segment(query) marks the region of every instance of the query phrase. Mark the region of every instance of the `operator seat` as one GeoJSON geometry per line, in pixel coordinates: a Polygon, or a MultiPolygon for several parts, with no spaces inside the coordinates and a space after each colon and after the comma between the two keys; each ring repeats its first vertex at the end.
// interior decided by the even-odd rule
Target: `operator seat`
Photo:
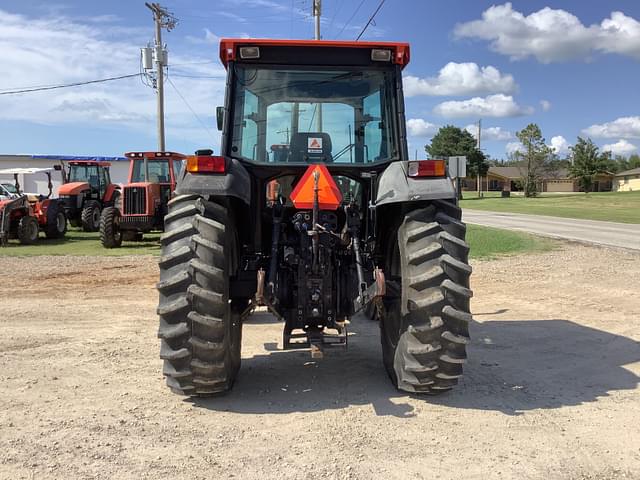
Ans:
{"type": "Polygon", "coordinates": [[[292,136],[288,162],[301,162],[316,163],[318,162],[329,163],[333,162],[331,137],[327,133],[321,132],[298,132],[292,136]]]}

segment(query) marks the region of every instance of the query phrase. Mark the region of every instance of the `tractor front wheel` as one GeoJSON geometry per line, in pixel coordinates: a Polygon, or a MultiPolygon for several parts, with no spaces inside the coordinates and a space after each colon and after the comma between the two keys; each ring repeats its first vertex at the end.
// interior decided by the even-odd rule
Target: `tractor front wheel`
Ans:
{"type": "Polygon", "coordinates": [[[45,232],[46,237],[50,239],[56,239],[64,237],[67,231],[67,218],[64,209],[58,202],[52,200],[47,210],[47,222],[45,232]]]}
{"type": "Polygon", "coordinates": [[[99,224],[100,236],[100,240],[104,248],[117,248],[121,246],[122,242],[122,232],[119,227],[120,219],[120,212],[114,207],[106,207],[102,212],[99,224]]]}
{"type": "Polygon", "coordinates": [[[164,360],[163,374],[170,389],[176,393],[195,396],[208,396],[227,391],[232,387],[240,366],[241,314],[245,303],[229,299],[229,279],[237,267],[237,240],[233,220],[224,206],[204,199],[196,195],[179,195],[170,201],[165,219],[165,233],[161,236],[160,281],[157,285],[159,292],[158,312],[160,319],[158,335],[161,340],[160,358],[164,360]]]}
{"type": "Polygon", "coordinates": [[[27,215],[22,217],[19,222],[17,231],[17,235],[19,240],[21,244],[29,245],[36,243],[38,239],[39,229],[38,221],[35,217],[27,215]]]}
{"type": "Polygon", "coordinates": [[[101,209],[100,205],[97,201],[91,200],[93,201],[88,201],[82,210],[81,215],[81,221],[84,232],[93,232],[98,231],[100,227],[101,215],[101,209]]]}
{"type": "Polygon", "coordinates": [[[468,263],[468,246],[464,240],[466,227],[460,220],[462,211],[455,204],[444,201],[434,201],[431,205],[411,211],[405,215],[387,250],[387,271],[399,287],[399,295],[387,301],[380,319],[384,364],[392,380],[399,390],[417,393],[435,394],[451,389],[462,375],[462,366],[466,358],[466,345],[469,341],[470,305],[471,291],[468,286],[471,269],[468,263]]]}

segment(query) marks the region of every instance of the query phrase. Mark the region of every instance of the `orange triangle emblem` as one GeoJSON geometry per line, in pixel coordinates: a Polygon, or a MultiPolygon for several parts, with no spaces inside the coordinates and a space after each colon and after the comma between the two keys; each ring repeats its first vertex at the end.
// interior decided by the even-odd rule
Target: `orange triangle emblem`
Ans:
{"type": "Polygon", "coordinates": [[[309,148],[313,148],[317,149],[321,148],[319,143],[317,139],[315,138],[312,139],[312,140],[309,148]]]}
{"type": "Polygon", "coordinates": [[[314,172],[319,172],[318,185],[318,198],[319,208],[323,210],[336,210],[342,201],[342,195],[335,182],[325,165],[321,164],[310,165],[291,193],[290,198],[296,209],[309,209],[313,208],[314,194],[314,172]]]}

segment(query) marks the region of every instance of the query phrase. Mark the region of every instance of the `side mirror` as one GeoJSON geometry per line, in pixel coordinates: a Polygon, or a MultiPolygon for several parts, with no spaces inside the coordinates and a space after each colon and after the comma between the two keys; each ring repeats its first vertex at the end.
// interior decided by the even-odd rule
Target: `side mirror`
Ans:
{"type": "Polygon", "coordinates": [[[62,169],[62,166],[58,164],[56,164],[53,166],[54,170],[59,171],[63,170],[62,169]]]}
{"type": "Polygon", "coordinates": [[[218,130],[221,131],[223,130],[224,116],[224,107],[220,106],[219,105],[216,109],[217,127],[218,130]]]}

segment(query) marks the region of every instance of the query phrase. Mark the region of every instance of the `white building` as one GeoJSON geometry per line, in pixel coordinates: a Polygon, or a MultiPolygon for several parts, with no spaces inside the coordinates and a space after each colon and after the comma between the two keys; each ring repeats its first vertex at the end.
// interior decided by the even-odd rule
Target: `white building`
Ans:
{"type": "MultiPolygon", "coordinates": [[[[69,161],[78,160],[104,161],[111,164],[110,171],[111,181],[114,183],[126,183],[128,176],[129,160],[124,157],[103,157],[81,156],[39,155],[4,155],[0,154],[0,170],[14,168],[45,168],[69,161]]],[[[45,174],[36,174],[32,175],[18,175],[18,180],[22,191],[30,193],[36,193],[45,195],[48,193],[47,178],[45,174]]],[[[53,196],[57,197],[57,189],[62,182],[61,173],[57,171],[52,172],[53,196]]],[[[4,175],[0,174],[0,183],[14,183],[14,179],[12,175],[4,175]]]]}

